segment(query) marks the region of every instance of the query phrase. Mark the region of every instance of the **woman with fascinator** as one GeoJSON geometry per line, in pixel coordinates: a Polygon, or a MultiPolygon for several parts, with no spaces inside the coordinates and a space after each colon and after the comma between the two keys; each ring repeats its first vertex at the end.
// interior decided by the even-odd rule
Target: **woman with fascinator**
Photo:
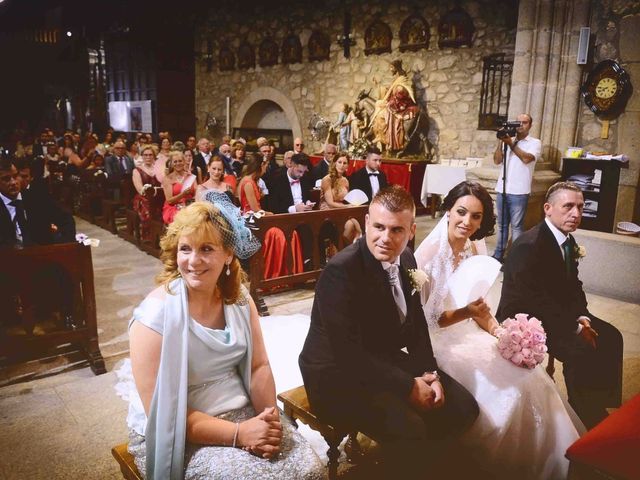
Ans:
{"type": "MultiPolygon", "coordinates": [[[[456,308],[451,291],[456,288],[455,281],[474,281],[468,278],[458,280],[452,275],[465,260],[477,255],[487,255],[484,237],[493,233],[495,222],[492,199],[486,189],[477,183],[464,181],[452,188],[442,203],[443,218],[415,252],[418,267],[426,273],[429,280],[423,286],[423,306],[435,355],[441,368],[462,384],[475,398],[480,408],[480,415],[462,440],[481,468],[493,478],[556,479],[567,477],[569,464],[564,455],[565,451],[584,431],[584,427],[573,410],[561,398],[555,385],[541,365],[530,370],[519,367],[501,357],[493,334],[498,324],[484,298],[478,298],[461,308],[456,308]]],[[[487,263],[494,260],[487,256],[487,263]]]]}
{"type": "Polygon", "coordinates": [[[130,395],[128,422],[130,429],[129,449],[140,472],[147,479],[190,479],[253,478],[314,479],[323,477],[324,470],[313,450],[280,414],[276,405],[275,384],[263,340],[255,304],[242,284],[244,276],[237,258],[247,259],[261,247],[246,227],[236,208],[229,208],[223,203],[196,202],[178,212],[161,241],[163,269],[157,279],[160,284],[134,311],[130,324],[131,367],[137,391],[130,395]]]}

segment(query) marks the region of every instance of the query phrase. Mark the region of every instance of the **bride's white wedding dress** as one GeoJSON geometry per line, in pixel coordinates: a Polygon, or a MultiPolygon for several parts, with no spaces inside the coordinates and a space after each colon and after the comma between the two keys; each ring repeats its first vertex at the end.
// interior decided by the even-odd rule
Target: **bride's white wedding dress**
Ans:
{"type": "MultiPolygon", "coordinates": [[[[430,281],[425,287],[424,298],[429,295],[428,301],[423,302],[435,356],[440,367],[465,387],[475,397],[480,409],[479,417],[462,439],[464,445],[482,468],[492,474],[492,478],[559,479],[567,477],[569,462],[564,456],[565,451],[584,431],[584,427],[573,410],[562,400],[554,383],[540,364],[531,370],[516,366],[501,357],[496,346],[497,340],[469,318],[445,328],[439,328],[438,319],[443,311],[455,309],[448,287],[448,280],[454,270],[453,255],[447,239],[446,216],[416,251],[417,265],[428,274],[430,281]]],[[[483,242],[472,247],[472,242],[468,241],[463,257],[487,253],[483,242]]]]}

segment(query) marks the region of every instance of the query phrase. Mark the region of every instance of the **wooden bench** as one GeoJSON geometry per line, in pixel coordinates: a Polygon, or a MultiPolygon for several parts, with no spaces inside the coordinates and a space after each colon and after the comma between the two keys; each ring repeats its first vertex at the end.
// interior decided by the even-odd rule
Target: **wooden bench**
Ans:
{"type": "MultiPolygon", "coordinates": [[[[315,282],[319,277],[322,271],[320,245],[320,239],[325,230],[327,224],[333,225],[337,234],[337,250],[340,250],[346,246],[342,233],[347,221],[353,218],[359,222],[364,231],[364,220],[368,209],[367,205],[354,207],[284,214],[268,215],[256,220],[254,233],[264,246],[266,232],[275,226],[284,232],[285,239],[290,242],[294,231],[300,227],[304,227],[310,232],[311,248],[311,266],[301,273],[295,273],[269,279],[264,279],[265,261],[264,256],[261,251],[252,256],[250,260],[250,292],[257,306],[265,305],[260,296],[274,288],[285,288],[309,282],[315,282]]],[[[288,272],[292,272],[294,260],[291,248],[285,248],[285,260],[288,272]]],[[[265,307],[259,307],[263,315],[268,314],[265,307]]]]}
{"type": "Polygon", "coordinates": [[[97,322],[91,247],[75,243],[53,245],[27,247],[22,249],[6,248],[0,249],[0,301],[0,357],[8,362],[23,361],[48,355],[55,348],[69,344],[79,347],[85,354],[95,375],[107,372],[98,344],[97,322]]]}
{"type": "Polygon", "coordinates": [[[119,218],[124,218],[124,209],[131,208],[134,191],[131,175],[122,178],[116,186],[112,189],[107,188],[107,192],[102,201],[102,217],[96,219],[97,225],[109,231],[114,234],[118,234],[117,224],[116,220],[119,218]],[[119,192],[116,197],[115,191],[119,192]]]}
{"type": "Polygon", "coordinates": [[[330,480],[337,479],[338,461],[340,454],[338,447],[345,437],[348,435],[349,437],[345,446],[345,452],[349,461],[356,463],[362,456],[362,452],[357,439],[358,432],[341,430],[327,423],[320,421],[312,411],[309,403],[304,385],[292,389],[278,394],[277,397],[283,404],[283,409],[286,416],[295,421],[300,421],[321,434],[329,447],[327,451],[328,460],[328,475],[330,480]]]}
{"type": "Polygon", "coordinates": [[[110,451],[120,466],[123,477],[127,480],[142,480],[143,478],[140,474],[134,462],[134,457],[127,451],[128,444],[124,443],[113,447],[110,451]]]}

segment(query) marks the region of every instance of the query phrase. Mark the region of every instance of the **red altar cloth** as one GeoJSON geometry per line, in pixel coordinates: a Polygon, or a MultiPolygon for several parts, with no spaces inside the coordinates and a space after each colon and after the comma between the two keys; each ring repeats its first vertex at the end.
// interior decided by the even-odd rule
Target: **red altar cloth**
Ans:
{"type": "MultiPolygon", "coordinates": [[[[380,170],[384,172],[389,183],[399,185],[411,192],[417,207],[421,207],[421,196],[422,184],[427,163],[426,161],[387,159],[382,159],[380,170]]],[[[347,176],[360,169],[365,167],[365,160],[350,160],[347,176]]],[[[316,165],[319,161],[323,160],[323,156],[310,156],[311,164],[316,165]]]]}

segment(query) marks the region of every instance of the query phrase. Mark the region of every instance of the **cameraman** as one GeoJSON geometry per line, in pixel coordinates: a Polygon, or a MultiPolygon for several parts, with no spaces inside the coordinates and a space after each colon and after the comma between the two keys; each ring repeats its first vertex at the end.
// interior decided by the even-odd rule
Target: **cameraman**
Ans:
{"type": "Polygon", "coordinates": [[[503,205],[504,168],[500,168],[500,174],[495,188],[497,197],[498,242],[493,257],[502,263],[505,250],[508,243],[509,225],[511,223],[512,233],[512,241],[522,234],[525,215],[530,192],[535,163],[541,157],[541,141],[528,135],[532,124],[532,117],[528,114],[520,114],[517,118],[521,125],[515,129],[515,137],[510,136],[510,132],[501,130],[497,133],[499,140],[497,147],[494,153],[494,163],[500,165],[503,161],[503,146],[507,144],[506,172],[507,176],[506,189],[506,205],[503,205]],[[503,208],[506,208],[506,214],[503,214],[503,208]]]}

